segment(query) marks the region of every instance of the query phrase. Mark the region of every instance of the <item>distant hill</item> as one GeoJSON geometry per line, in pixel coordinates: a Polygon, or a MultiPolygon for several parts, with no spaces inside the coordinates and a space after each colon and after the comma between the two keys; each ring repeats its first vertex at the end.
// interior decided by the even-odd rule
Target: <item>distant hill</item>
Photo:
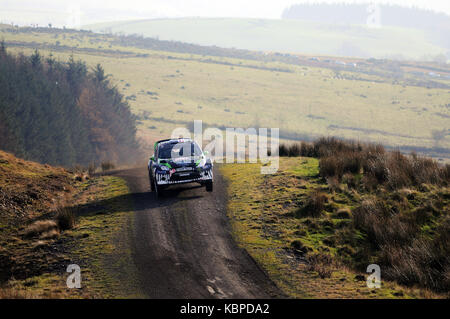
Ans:
{"type": "Polygon", "coordinates": [[[133,34],[165,40],[180,41],[203,45],[212,45],[229,48],[290,53],[303,53],[308,54],[344,56],[409,59],[431,59],[435,56],[445,54],[449,51],[444,45],[439,45],[438,41],[431,39],[426,31],[412,28],[389,26],[377,29],[367,27],[365,24],[355,25],[338,25],[313,21],[289,19],[272,20],[266,19],[209,18],[182,18],[176,19],[138,20],[104,23],[84,26],[84,29],[99,32],[125,34],[133,34]]]}
{"type": "MultiPolygon", "coordinates": [[[[450,16],[443,13],[438,13],[433,11],[416,8],[412,8],[393,5],[378,5],[379,21],[382,26],[389,26],[418,29],[426,32],[432,42],[439,46],[450,49],[450,16]]],[[[312,21],[323,23],[344,24],[348,25],[361,24],[366,24],[368,18],[372,10],[368,5],[362,4],[306,4],[301,4],[293,5],[285,9],[282,15],[283,19],[294,19],[312,21]]]]}

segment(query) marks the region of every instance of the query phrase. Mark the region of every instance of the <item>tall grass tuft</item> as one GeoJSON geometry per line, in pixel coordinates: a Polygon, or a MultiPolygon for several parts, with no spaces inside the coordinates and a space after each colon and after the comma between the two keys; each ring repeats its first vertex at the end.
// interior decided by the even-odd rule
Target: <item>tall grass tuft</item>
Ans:
{"type": "Polygon", "coordinates": [[[320,253],[316,254],[308,255],[307,260],[307,270],[310,271],[317,272],[320,278],[324,279],[326,278],[330,278],[332,274],[334,265],[334,262],[333,257],[327,254],[320,253]]]}
{"type": "Polygon", "coordinates": [[[57,224],[59,229],[63,231],[66,230],[74,228],[74,227],[76,223],[76,213],[73,208],[65,207],[63,208],[59,208],[55,216],[55,220],[57,224]]]}
{"type": "Polygon", "coordinates": [[[320,217],[325,209],[325,205],[328,201],[328,196],[323,192],[319,190],[313,190],[308,196],[304,204],[296,214],[300,217],[305,217],[309,216],[314,217],[320,217]]]}

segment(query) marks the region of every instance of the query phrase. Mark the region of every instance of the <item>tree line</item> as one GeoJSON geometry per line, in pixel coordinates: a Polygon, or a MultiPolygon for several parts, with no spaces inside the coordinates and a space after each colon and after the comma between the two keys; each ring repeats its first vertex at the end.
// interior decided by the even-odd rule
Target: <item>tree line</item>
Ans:
{"type": "Polygon", "coordinates": [[[55,165],[70,166],[77,164],[86,165],[94,162],[98,163],[105,160],[117,162],[127,162],[130,158],[130,154],[136,154],[138,147],[135,118],[117,88],[112,85],[100,64],[90,71],[85,62],[74,59],[72,55],[67,62],[58,61],[51,55],[45,58],[37,50],[30,56],[9,54],[3,41],[0,47],[0,149],[10,152],[24,159],[55,165]]]}

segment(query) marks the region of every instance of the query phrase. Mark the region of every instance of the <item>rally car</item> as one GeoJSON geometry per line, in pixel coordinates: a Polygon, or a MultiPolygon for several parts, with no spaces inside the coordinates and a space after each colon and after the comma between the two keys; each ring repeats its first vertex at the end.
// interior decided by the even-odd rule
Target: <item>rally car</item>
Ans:
{"type": "Polygon", "coordinates": [[[154,155],[149,159],[148,166],[149,180],[151,189],[158,196],[163,189],[171,185],[190,183],[196,182],[206,187],[206,191],[213,192],[213,165],[210,159],[206,156],[209,153],[202,151],[200,147],[194,140],[188,139],[167,139],[156,142],[154,146],[154,155]]]}

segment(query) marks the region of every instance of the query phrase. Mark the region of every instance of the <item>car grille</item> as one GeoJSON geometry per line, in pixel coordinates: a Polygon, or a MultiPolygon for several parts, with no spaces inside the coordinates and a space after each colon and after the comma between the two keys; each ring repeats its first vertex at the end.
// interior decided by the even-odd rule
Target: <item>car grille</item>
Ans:
{"type": "Polygon", "coordinates": [[[163,174],[157,173],[156,176],[156,181],[159,183],[164,182],[168,184],[183,183],[181,182],[188,181],[192,181],[208,179],[212,179],[212,171],[210,170],[208,171],[204,171],[200,172],[196,171],[184,172],[176,172],[171,175],[167,174],[163,174]]]}
{"type": "Polygon", "coordinates": [[[187,180],[198,179],[201,177],[199,173],[197,172],[191,172],[181,173],[175,172],[177,173],[173,173],[170,179],[170,181],[182,181],[187,180]]]}

